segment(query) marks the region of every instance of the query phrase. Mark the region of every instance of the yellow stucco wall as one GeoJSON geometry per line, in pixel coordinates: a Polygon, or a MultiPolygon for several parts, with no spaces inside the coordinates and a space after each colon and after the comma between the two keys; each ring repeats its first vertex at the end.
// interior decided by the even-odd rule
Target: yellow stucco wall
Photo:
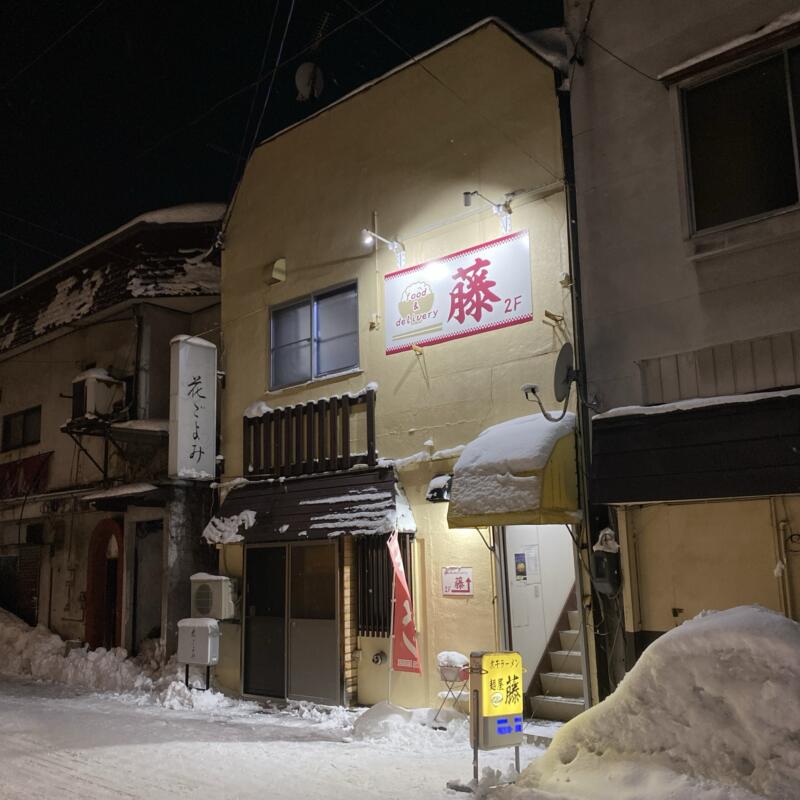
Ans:
{"type": "MultiPolygon", "coordinates": [[[[247,167],[226,234],[223,256],[222,357],[226,376],[222,434],[227,478],[242,475],[242,411],[260,398],[273,408],[356,390],[377,381],[376,432],[380,457],[397,459],[423,450],[429,438],[437,450],[465,444],[491,424],[539,410],[525,400],[519,386],[528,382],[539,383],[550,406],[554,357],[571,326],[569,291],[558,283],[568,264],[558,118],[552,70],[492,23],[427,56],[424,67],[412,65],[258,147],[247,167]],[[408,266],[499,237],[499,219],[479,200],[465,210],[461,194],[472,189],[499,200],[507,191],[526,190],[513,205],[513,230],[529,230],[534,320],[528,323],[386,357],[383,327],[372,324],[383,315],[383,276],[397,268],[394,256],[381,246],[376,255],[362,243],[360,232],[377,218],[378,232],[405,242],[408,266]],[[360,371],[273,392],[268,390],[269,307],[354,279],[358,282],[360,371]],[[287,259],[287,280],[268,287],[263,268],[279,258],[287,259]],[[544,309],[565,317],[563,332],[544,323],[544,309]]],[[[429,479],[452,469],[453,459],[403,468],[399,473],[418,523],[414,576],[416,609],[424,667],[424,676],[394,675],[392,701],[411,705],[432,703],[441,687],[434,659],[440,650],[488,649],[496,646],[492,557],[475,530],[448,530],[445,504],[428,504],[424,498],[429,479]],[[447,565],[472,566],[477,590],[472,599],[442,598],[440,572],[447,565]]],[[[370,658],[386,641],[360,639],[359,696],[366,703],[385,697],[386,667],[374,667],[370,658]]]]}

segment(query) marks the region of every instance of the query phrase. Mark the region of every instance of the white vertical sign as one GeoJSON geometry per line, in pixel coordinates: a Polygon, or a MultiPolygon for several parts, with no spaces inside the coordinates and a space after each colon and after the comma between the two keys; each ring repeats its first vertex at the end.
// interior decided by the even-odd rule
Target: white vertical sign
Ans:
{"type": "Polygon", "coordinates": [[[182,335],[171,339],[169,450],[169,476],[175,478],[202,480],[211,480],[215,477],[216,459],[216,412],[217,350],[214,344],[201,338],[182,335]]]}

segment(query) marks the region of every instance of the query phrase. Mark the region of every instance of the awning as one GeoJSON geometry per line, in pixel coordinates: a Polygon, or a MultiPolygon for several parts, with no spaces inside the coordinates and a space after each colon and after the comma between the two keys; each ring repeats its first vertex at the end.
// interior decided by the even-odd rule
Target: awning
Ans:
{"type": "Polygon", "coordinates": [[[130,505],[162,506],[164,502],[164,492],[159,487],[149,483],[132,483],[119,485],[104,489],[90,492],[80,498],[81,503],[91,503],[97,510],[110,511],[123,511],[130,505]]]}
{"type": "Polygon", "coordinates": [[[578,517],[578,497],[574,431],[575,415],[568,411],[563,420],[553,423],[538,414],[512,419],[488,428],[467,445],[454,467],[448,521],[450,528],[518,524],[547,524],[574,523],[578,517]]]}
{"type": "Polygon", "coordinates": [[[415,533],[416,527],[410,507],[392,469],[358,471],[334,475],[274,481],[255,481],[231,489],[216,516],[206,528],[204,535],[207,540],[227,543],[244,540],[248,543],[279,542],[335,538],[344,534],[363,535],[390,533],[396,529],[400,532],[415,533]]]}

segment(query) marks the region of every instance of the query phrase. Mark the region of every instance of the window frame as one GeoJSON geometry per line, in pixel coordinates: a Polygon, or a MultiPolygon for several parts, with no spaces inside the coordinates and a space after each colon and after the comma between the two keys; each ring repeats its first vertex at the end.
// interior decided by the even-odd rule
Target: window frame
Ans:
{"type": "Polygon", "coordinates": [[[34,406],[16,411],[2,416],[2,443],[0,447],[0,452],[8,452],[26,447],[35,445],[41,443],[42,413],[42,404],[34,406]],[[34,412],[38,413],[39,421],[36,438],[28,440],[26,437],[26,417],[34,412]],[[12,423],[15,418],[20,418],[22,425],[22,434],[20,443],[8,443],[8,435],[12,423]]]}
{"type": "Polygon", "coordinates": [[[350,280],[269,307],[268,391],[276,391],[317,381],[332,379],[339,375],[349,374],[360,369],[361,357],[360,312],[358,280],[350,280]],[[356,345],[356,359],[354,365],[326,372],[319,372],[318,355],[318,300],[346,291],[350,289],[355,291],[356,345]],[[305,380],[283,384],[275,383],[275,313],[288,309],[309,305],[309,337],[297,341],[308,341],[310,348],[310,376],[305,380]]]}
{"type": "Polygon", "coordinates": [[[673,87],[673,97],[678,123],[678,134],[681,156],[678,160],[685,211],[686,238],[696,239],[726,231],[800,210],[800,144],[798,136],[796,113],[800,114],[800,109],[796,109],[792,96],[789,51],[800,47],[800,38],[794,38],[787,41],[722,65],[710,68],[676,83],[673,87]],[[704,228],[697,228],[687,105],[687,92],[750,68],[777,56],[782,56],[794,161],[794,170],[798,199],[795,203],[704,228]]]}

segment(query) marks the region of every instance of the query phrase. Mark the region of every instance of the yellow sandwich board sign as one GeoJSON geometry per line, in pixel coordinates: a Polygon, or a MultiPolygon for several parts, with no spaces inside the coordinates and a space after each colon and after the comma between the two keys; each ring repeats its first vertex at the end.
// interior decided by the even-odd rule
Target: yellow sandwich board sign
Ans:
{"type": "Polygon", "coordinates": [[[483,717],[506,716],[521,716],[523,712],[523,699],[522,658],[518,652],[488,652],[481,655],[482,713],[483,717]]]}

